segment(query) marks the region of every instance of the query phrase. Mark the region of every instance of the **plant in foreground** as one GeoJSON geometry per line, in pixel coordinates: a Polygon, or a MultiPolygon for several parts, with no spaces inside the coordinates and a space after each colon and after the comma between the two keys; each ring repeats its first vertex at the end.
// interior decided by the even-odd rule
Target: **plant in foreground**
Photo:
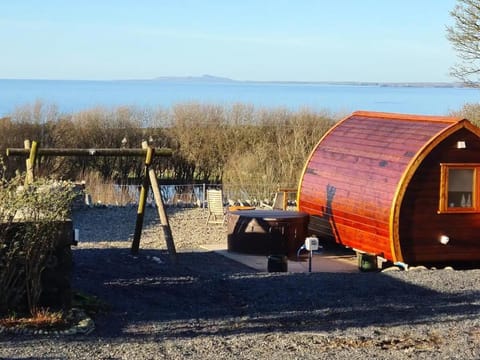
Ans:
{"type": "Polygon", "coordinates": [[[21,312],[25,311],[25,303],[28,310],[33,316],[39,312],[38,305],[42,289],[41,276],[52,256],[58,231],[58,222],[64,221],[68,218],[71,205],[74,195],[73,186],[68,182],[63,182],[41,179],[28,186],[20,186],[22,180],[18,177],[10,181],[2,181],[0,188],[0,290],[0,314],[7,314],[12,311],[21,312]]]}

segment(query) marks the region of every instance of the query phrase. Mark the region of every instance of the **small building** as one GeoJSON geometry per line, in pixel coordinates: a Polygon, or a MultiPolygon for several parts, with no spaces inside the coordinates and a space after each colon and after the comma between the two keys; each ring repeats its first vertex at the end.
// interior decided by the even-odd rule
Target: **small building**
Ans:
{"type": "Polygon", "coordinates": [[[404,263],[409,265],[454,262],[480,262],[480,130],[466,119],[358,111],[339,122],[323,136],[309,156],[300,179],[297,200],[299,210],[310,214],[309,232],[318,235],[320,239],[331,239],[359,252],[377,256],[390,261],[404,263]]]}

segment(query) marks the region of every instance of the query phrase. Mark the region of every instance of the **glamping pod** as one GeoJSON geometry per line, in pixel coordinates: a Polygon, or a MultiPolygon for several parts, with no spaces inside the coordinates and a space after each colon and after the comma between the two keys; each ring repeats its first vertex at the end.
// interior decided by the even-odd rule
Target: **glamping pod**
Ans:
{"type": "Polygon", "coordinates": [[[329,239],[360,252],[380,257],[393,262],[401,262],[409,265],[454,262],[480,262],[480,129],[464,119],[445,117],[396,114],[358,111],[340,121],[323,136],[310,155],[305,165],[299,184],[297,199],[299,210],[310,214],[309,232],[324,240],[329,239]]]}

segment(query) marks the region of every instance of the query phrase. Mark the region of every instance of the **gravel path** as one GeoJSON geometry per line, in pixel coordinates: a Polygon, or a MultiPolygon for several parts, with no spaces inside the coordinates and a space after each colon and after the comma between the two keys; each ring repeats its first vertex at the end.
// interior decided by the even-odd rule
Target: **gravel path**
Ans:
{"type": "Polygon", "coordinates": [[[480,270],[423,270],[374,273],[259,273],[214,253],[199,250],[200,244],[226,241],[225,227],[205,225],[206,214],[198,209],[180,210],[170,214],[170,222],[179,257],[179,265],[172,265],[158,232],[157,214],[154,209],[148,209],[139,257],[131,257],[129,247],[135,224],[136,208],[76,210],[73,225],[80,230],[81,243],[74,249],[75,270],[74,277],[75,288],[97,296],[108,304],[109,310],[95,316],[96,330],[89,335],[71,336],[55,336],[0,335],[0,358],[27,359],[329,359],[480,359],[480,270]]]}

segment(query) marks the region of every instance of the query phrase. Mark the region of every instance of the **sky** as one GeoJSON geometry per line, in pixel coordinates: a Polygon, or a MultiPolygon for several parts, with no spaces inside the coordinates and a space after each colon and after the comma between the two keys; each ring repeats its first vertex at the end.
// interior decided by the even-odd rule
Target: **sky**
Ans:
{"type": "Polygon", "coordinates": [[[448,72],[458,59],[446,37],[446,26],[453,22],[449,13],[455,6],[457,0],[141,0],[84,0],[80,1],[50,0],[22,0],[0,2],[0,79],[64,79],[93,80],[150,79],[162,76],[199,76],[207,74],[241,80],[268,81],[354,81],[377,82],[455,82],[448,72]]]}

